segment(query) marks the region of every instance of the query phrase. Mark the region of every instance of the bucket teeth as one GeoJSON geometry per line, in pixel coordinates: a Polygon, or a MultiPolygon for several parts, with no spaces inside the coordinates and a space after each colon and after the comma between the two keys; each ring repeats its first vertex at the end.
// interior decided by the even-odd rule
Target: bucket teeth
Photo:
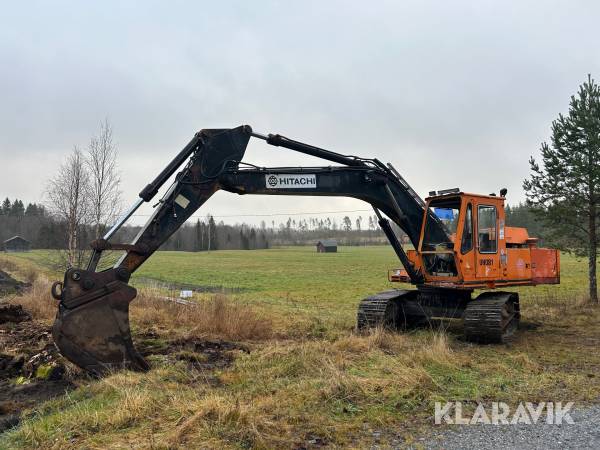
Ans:
{"type": "Polygon", "coordinates": [[[135,297],[137,293],[135,289],[127,284],[128,274],[113,270],[97,273],[76,269],[70,269],[65,276],[61,299],[52,332],[57,347],[67,359],[93,375],[101,376],[113,370],[126,369],[144,371],[149,369],[148,364],[135,348],[131,336],[129,321],[129,304],[135,297]]]}

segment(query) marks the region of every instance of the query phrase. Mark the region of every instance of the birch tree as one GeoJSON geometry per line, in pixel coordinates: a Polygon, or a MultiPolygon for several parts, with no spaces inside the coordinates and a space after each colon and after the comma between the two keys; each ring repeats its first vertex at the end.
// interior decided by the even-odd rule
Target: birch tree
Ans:
{"type": "Polygon", "coordinates": [[[120,213],[121,205],[120,177],[117,168],[117,150],[113,138],[113,132],[111,124],[106,118],[100,125],[100,130],[98,135],[91,138],[86,157],[86,166],[90,176],[89,196],[91,220],[95,237],[101,237],[107,225],[120,213]]]}
{"type": "Polygon", "coordinates": [[[80,247],[79,236],[81,231],[89,221],[90,215],[90,204],[89,199],[90,185],[84,155],[78,147],[74,146],[72,151],[60,167],[56,175],[47,183],[47,194],[51,210],[66,226],[66,255],[65,262],[68,267],[81,266],[84,256],[84,252],[80,247]]]}

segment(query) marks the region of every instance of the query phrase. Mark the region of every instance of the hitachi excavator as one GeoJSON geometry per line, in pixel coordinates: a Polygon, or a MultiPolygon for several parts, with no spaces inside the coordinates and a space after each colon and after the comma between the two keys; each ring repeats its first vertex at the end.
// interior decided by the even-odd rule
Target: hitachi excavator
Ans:
{"type": "Polygon", "coordinates": [[[504,205],[506,190],[501,190],[498,195],[475,195],[452,189],[433,192],[423,201],[391,164],[384,164],[378,160],[345,155],[296,141],[277,134],[262,135],[247,125],[229,129],[205,129],[200,131],[156,178],[142,190],[137,201],[103,237],[91,242],[92,254],[87,268],[71,268],[66,271],[63,282],[53,283],[52,296],[59,301],[53,332],[55,343],[65,357],[88,372],[98,375],[117,369],[146,370],[150,367],[134,347],[129,324],[129,303],[136,297],[136,289],[128,285],[130,277],[173,233],[219,189],[242,195],[346,196],[363,200],[372,206],[382,228],[403,268],[389,272],[390,281],[411,283],[415,289],[392,289],[363,299],[358,305],[357,329],[380,326],[400,328],[414,327],[426,323],[432,318],[463,318],[465,339],[481,343],[502,343],[518,329],[520,315],[518,294],[499,290],[511,286],[527,286],[559,283],[560,262],[558,250],[538,248],[537,239],[529,237],[525,229],[506,226],[504,205]],[[285,148],[324,159],[337,164],[318,167],[260,167],[242,162],[250,138],[261,139],[274,146],[285,148]],[[131,244],[111,242],[115,234],[143,203],[152,200],[159,190],[184,163],[173,183],[156,205],[154,213],[131,244]],[[102,253],[110,250],[122,251],[122,257],[109,270],[97,270],[102,253]],[[413,248],[406,251],[389,220],[405,233],[413,248]],[[474,298],[474,290],[484,290],[474,298]]]}

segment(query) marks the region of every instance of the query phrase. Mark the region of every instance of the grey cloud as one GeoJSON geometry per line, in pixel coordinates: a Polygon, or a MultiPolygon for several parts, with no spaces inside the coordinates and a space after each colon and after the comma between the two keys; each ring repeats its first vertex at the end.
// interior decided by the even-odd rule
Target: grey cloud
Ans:
{"type": "MultiPolygon", "coordinates": [[[[0,194],[35,201],[40,197],[49,170],[76,144],[85,145],[105,115],[112,121],[119,145],[126,197],[133,198],[138,191],[199,128],[234,126],[246,122],[263,132],[277,132],[343,152],[377,157],[394,163],[419,192],[458,185],[470,191],[490,192],[507,185],[512,201],[522,200],[521,181],[527,174],[527,160],[548,136],[550,122],[568,106],[568,100],[588,73],[600,77],[597,47],[600,38],[596,21],[600,8],[596,2],[268,2],[108,2],[97,3],[45,2],[4,5],[0,22],[0,194]],[[22,168],[31,166],[31,176],[23,177],[22,168]]],[[[257,144],[248,150],[248,159],[259,164],[315,164],[311,158],[257,144]]],[[[263,199],[241,199],[223,194],[207,206],[215,214],[262,212],[267,204],[263,199]]],[[[278,211],[356,208],[353,200],[300,200],[291,206],[288,199],[269,199],[269,207],[278,211]]]]}

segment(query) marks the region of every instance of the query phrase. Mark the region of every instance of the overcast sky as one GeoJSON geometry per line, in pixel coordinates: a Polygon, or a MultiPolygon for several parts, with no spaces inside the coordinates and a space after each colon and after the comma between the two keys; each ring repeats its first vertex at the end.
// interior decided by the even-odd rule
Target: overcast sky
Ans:
{"type": "MultiPolygon", "coordinates": [[[[422,196],[430,190],[457,187],[470,192],[491,193],[507,186],[510,204],[524,199],[521,183],[528,174],[528,157],[538,154],[540,142],[548,138],[552,119],[568,109],[568,100],[589,73],[600,79],[600,3],[596,1],[530,2],[318,1],[293,2],[257,1],[225,2],[142,1],[62,2],[0,2],[0,196],[33,201],[42,200],[45,183],[75,143],[84,147],[106,116],[113,124],[126,203],[132,202],[138,193],[199,129],[250,124],[257,132],[273,132],[330,149],[390,161],[422,196]]],[[[211,213],[229,222],[261,220],[244,215],[357,210],[369,208],[365,203],[349,199],[238,196],[221,191],[198,214],[211,213]]],[[[318,160],[256,142],[247,151],[245,160],[260,165],[314,165],[318,160]]]]}

